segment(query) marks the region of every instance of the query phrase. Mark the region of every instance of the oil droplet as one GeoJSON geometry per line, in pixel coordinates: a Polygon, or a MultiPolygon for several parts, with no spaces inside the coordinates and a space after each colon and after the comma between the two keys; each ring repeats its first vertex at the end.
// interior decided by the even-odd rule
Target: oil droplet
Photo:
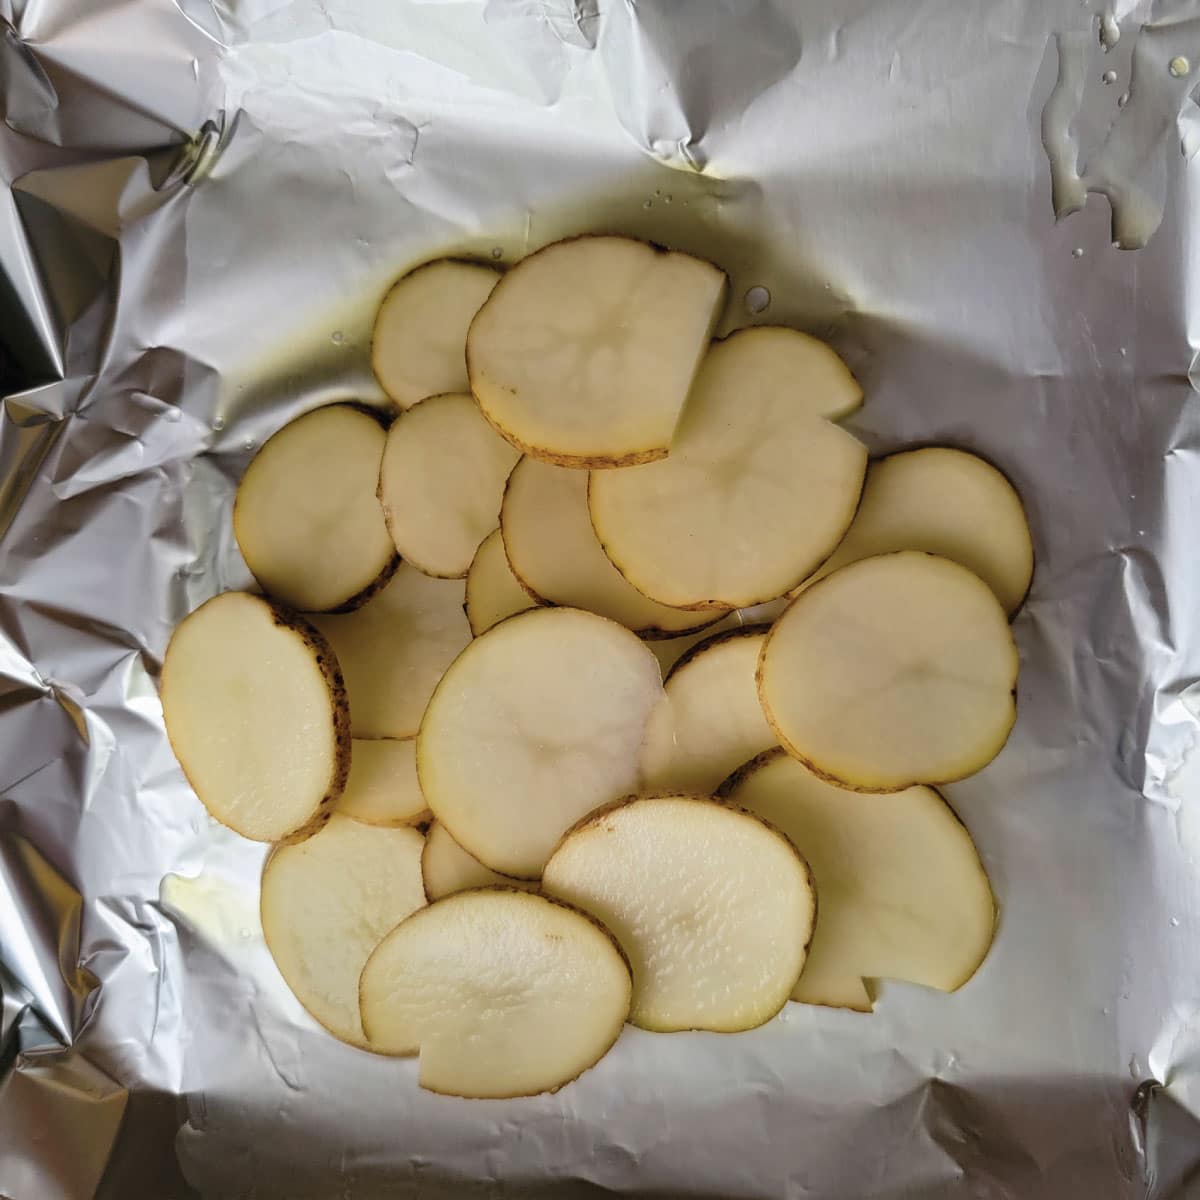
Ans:
{"type": "Polygon", "coordinates": [[[217,432],[222,431],[225,427],[225,419],[219,416],[212,421],[212,429],[217,432]]]}
{"type": "Polygon", "coordinates": [[[1169,922],[1171,926],[1177,928],[1180,924],[1179,918],[1175,917],[1171,917],[1169,922]]]}
{"type": "Polygon", "coordinates": [[[1106,85],[1111,85],[1116,82],[1117,76],[1116,71],[1111,69],[1104,72],[1102,76],[1102,82],[1106,85]]]}
{"type": "Polygon", "coordinates": [[[199,78],[199,64],[197,59],[193,58],[190,64],[193,77],[197,79],[199,78]]]}
{"type": "Polygon", "coordinates": [[[653,204],[653,199],[648,199],[643,202],[643,208],[648,209],[652,208],[653,204]]]}
{"type": "Polygon", "coordinates": [[[173,407],[167,409],[164,415],[165,418],[168,422],[175,423],[179,422],[181,418],[181,413],[179,409],[173,407]]]}
{"type": "Polygon", "coordinates": [[[753,315],[763,312],[769,305],[771,301],[770,293],[767,288],[760,286],[753,286],[746,292],[744,300],[747,311],[753,315]]]}
{"type": "Polygon", "coordinates": [[[663,203],[668,205],[672,203],[673,197],[669,194],[663,197],[663,203]]]}
{"type": "Polygon", "coordinates": [[[1168,70],[1172,77],[1179,78],[1186,77],[1190,72],[1190,63],[1187,57],[1183,56],[1177,56],[1172,59],[1168,65],[1168,70]]]}
{"type": "Polygon", "coordinates": [[[333,344],[339,346],[343,344],[345,340],[345,334],[339,330],[332,333],[330,339],[333,344]]]}
{"type": "Polygon", "coordinates": [[[1121,357],[1127,357],[1127,351],[1126,347],[1119,347],[1119,353],[1121,357]]]}
{"type": "Polygon", "coordinates": [[[1112,12],[1106,12],[1101,16],[1098,28],[1099,41],[1105,53],[1111,51],[1120,38],[1120,27],[1112,12]]]}
{"type": "Polygon", "coordinates": [[[1124,108],[1130,100],[1130,94],[1127,90],[1118,97],[1117,104],[1119,108],[1124,108]]]}
{"type": "Polygon", "coordinates": [[[1084,249],[1081,247],[1076,247],[1072,250],[1072,254],[1074,258],[1079,259],[1084,256],[1084,249]]]}
{"type": "Polygon", "coordinates": [[[243,444],[243,449],[247,452],[251,452],[255,449],[256,445],[255,441],[252,439],[247,439],[243,444]]]}
{"type": "Polygon", "coordinates": [[[655,190],[654,194],[656,198],[662,195],[661,189],[655,189],[655,190]]]}
{"type": "Polygon", "coordinates": [[[491,249],[491,257],[495,260],[502,258],[503,252],[501,247],[497,246],[491,249]]]}

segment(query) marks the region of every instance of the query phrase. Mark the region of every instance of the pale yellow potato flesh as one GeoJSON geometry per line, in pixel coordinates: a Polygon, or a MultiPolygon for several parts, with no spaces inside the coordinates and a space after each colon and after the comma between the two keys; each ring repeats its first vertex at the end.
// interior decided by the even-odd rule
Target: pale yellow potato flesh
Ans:
{"type": "Polygon", "coordinates": [[[235,497],[233,529],[246,564],[266,592],[300,611],[327,611],[353,602],[391,568],[396,555],[375,495],[386,433],[375,417],[353,406],[338,403],[312,411],[287,424],[264,444],[244,473],[235,497]]]}
{"type": "Polygon", "coordinates": [[[427,832],[422,858],[422,873],[426,897],[432,902],[457,892],[483,887],[504,886],[526,889],[537,888],[535,882],[503,875],[485,866],[460,846],[441,823],[434,821],[427,832]]]}
{"type": "Polygon", "coordinates": [[[788,836],[810,864],[820,899],[820,912],[805,968],[793,993],[795,1001],[869,1011],[873,1005],[863,979],[895,979],[946,991],[957,990],[974,974],[992,944],[996,906],[985,871],[968,831],[938,793],[923,785],[884,795],[847,791],[818,778],[781,750],[767,754],[745,771],[728,793],[728,800],[759,815],[788,836]]]}
{"type": "Polygon", "coordinates": [[[446,578],[465,577],[481,541],[497,526],[506,479],[520,455],[484,419],[470,394],[453,393],[429,397],[400,414],[389,429],[379,476],[379,499],[390,535],[401,558],[426,574],[446,578]]]}
{"type": "Polygon", "coordinates": [[[360,988],[362,1020],[373,1050],[399,1056],[419,1053],[419,1083],[427,1090],[466,1097],[506,1098],[556,1090],[596,1063],[616,1041],[629,1010],[631,985],[628,968],[610,936],[586,916],[536,894],[509,890],[480,890],[457,893],[428,906],[395,928],[375,950],[363,971],[360,988]]]}
{"type": "Polygon", "coordinates": [[[790,601],[789,596],[781,598],[748,608],[734,610],[702,630],[669,638],[656,638],[648,640],[649,647],[655,655],[665,678],[672,667],[693,647],[717,634],[754,625],[770,625],[779,616],[790,601]]]}
{"type": "Polygon", "coordinates": [[[534,607],[536,603],[513,573],[507,559],[500,530],[496,529],[480,543],[466,578],[465,611],[473,636],[479,636],[503,619],[534,607]]]}
{"type": "Polygon", "coordinates": [[[384,739],[353,739],[350,773],[336,810],[341,814],[366,823],[389,826],[413,824],[421,820],[428,811],[420,790],[416,769],[415,739],[404,740],[384,739]]]}
{"type": "Polygon", "coordinates": [[[634,988],[630,1022],[642,1028],[660,1031],[695,1029],[730,1032],[752,1028],[772,1018],[788,999],[800,976],[817,909],[809,870],[788,839],[752,815],[705,798],[664,796],[633,800],[594,815],[566,836],[545,867],[542,889],[590,913],[614,935],[631,964],[634,988]]]}
{"type": "Polygon", "coordinates": [[[861,389],[831,348],[792,329],[744,329],[713,345],[701,366],[666,459],[621,471],[593,472],[588,485],[591,521],[607,556],[636,589],[664,604],[695,609],[744,607],[773,599],[797,586],[835,547],[853,520],[867,464],[866,447],[830,420],[852,411],[861,401],[861,389]]]}
{"type": "Polygon", "coordinates": [[[369,956],[385,935],[412,912],[426,904],[419,868],[423,839],[419,832],[407,827],[390,828],[368,825],[336,813],[322,831],[302,843],[276,848],[264,867],[261,888],[261,914],[264,937],[284,980],[305,1009],[337,1038],[358,1046],[366,1047],[359,1011],[359,979],[369,956]]]}
{"type": "Polygon", "coordinates": [[[1014,693],[1019,659],[1005,612],[987,585],[958,563],[923,553],[907,551],[866,559],[843,568],[798,596],[771,629],[759,664],[759,695],[765,712],[782,745],[820,774],[854,787],[884,791],[963,778],[985,766],[1003,747],[1015,718],[1014,693]]]}

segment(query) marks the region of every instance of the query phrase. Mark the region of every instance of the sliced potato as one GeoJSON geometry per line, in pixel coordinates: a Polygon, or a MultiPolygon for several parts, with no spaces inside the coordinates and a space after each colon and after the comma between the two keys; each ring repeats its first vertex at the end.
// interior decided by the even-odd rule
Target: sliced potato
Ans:
{"type": "Polygon", "coordinates": [[[318,616],[312,619],[334,648],[346,680],[354,736],[360,738],[409,738],[416,734],[428,699],[445,669],[472,638],[463,609],[465,586],[462,581],[434,579],[403,563],[388,584],[362,608],[350,614],[318,616]]]}
{"type": "Polygon", "coordinates": [[[820,896],[820,914],[805,967],[792,998],[807,1003],[869,1010],[872,1004],[863,979],[890,978],[953,992],[972,977],[991,945],[996,909],[987,876],[967,830],[937,792],[923,785],[886,795],[856,794],[817,778],[805,766],[778,749],[765,754],[742,771],[727,790],[728,799],[769,821],[791,839],[810,864],[820,896]]]}
{"type": "Polygon", "coordinates": [[[302,843],[276,848],[264,867],[261,886],[261,916],[265,940],[280,971],[295,996],[314,1018],[340,1039],[361,1047],[366,1045],[359,1013],[358,982],[367,959],[386,933],[426,902],[419,873],[423,836],[412,828],[380,828],[336,814],[321,832],[302,843]]]}
{"type": "Polygon", "coordinates": [[[731,1032],[759,1026],[778,1012],[797,984],[815,919],[816,898],[808,868],[789,840],[755,816],[701,797],[663,796],[632,800],[592,815],[568,834],[545,866],[542,889],[594,915],[615,936],[631,964],[634,986],[630,1021],[641,1028],[663,1031],[694,1029],[731,1032]]]}
{"type": "Polygon", "coordinates": [[[862,391],[831,348],[794,330],[760,327],[740,331],[713,345],[705,359],[665,460],[616,472],[594,472],[589,481],[589,507],[593,525],[606,554],[636,589],[666,605],[696,609],[745,607],[770,600],[795,587],[833,550],[851,523],[860,495],[867,459],[865,446],[832,422],[860,405],[862,391]]]}
{"type": "Polygon", "coordinates": [[[247,565],[265,591],[300,611],[324,611],[353,608],[370,596],[393,572],[397,558],[375,495],[386,433],[376,417],[353,405],[339,404],[316,409],[291,422],[269,439],[252,460],[238,487],[233,512],[233,531],[247,565]]]}
{"type": "Polygon", "coordinates": [[[466,336],[471,321],[500,278],[500,272],[491,266],[455,259],[439,259],[416,268],[399,279],[388,292],[377,315],[372,342],[372,368],[381,387],[402,410],[429,396],[468,390],[465,353],[466,336]]]}
{"type": "Polygon", "coordinates": [[[503,1098],[556,1090],[596,1063],[616,1041],[629,1010],[631,985],[628,967],[609,934],[581,913],[538,895],[512,890],[487,889],[459,893],[429,905],[396,927],[375,950],[363,970],[360,989],[362,1020],[373,1049],[388,1055],[420,1054],[419,1083],[428,1090],[459,1096],[503,1098]]]}
{"type": "Polygon", "coordinates": [[[428,575],[446,578],[464,578],[481,541],[496,527],[507,477],[520,456],[482,417],[471,395],[454,393],[428,397],[401,414],[389,429],[379,477],[379,499],[394,546],[405,560],[428,575]]]}
{"type": "Polygon", "coordinates": [[[426,896],[432,902],[454,893],[482,887],[503,886],[525,889],[536,888],[536,883],[500,874],[483,865],[457,843],[442,824],[434,820],[427,833],[422,858],[422,873],[426,896]]]}
{"type": "Polygon", "coordinates": [[[535,878],[564,831],[587,812],[635,788],[636,762],[647,715],[662,693],[657,661],[635,636],[613,621],[572,608],[542,608],[513,616],[474,641],[449,668],[430,700],[418,735],[417,760],[422,791],[431,810],[458,843],[492,870],[523,878],[535,878]]]}
{"type": "Polygon", "coordinates": [[[717,634],[688,651],[674,666],[664,682],[664,695],[649,717],[640,760],[640,780],[644,791],[678,791],[711,794],[734,769],[778,742],[761,708],[756,685],[757,663],[768,631],[762,626],[717,634]]]}
{"type": "Polygon", "coordinates": [[[525,457],[516,466],[507,480],[500,520],[505,549],[513,573],[533,597],[550,603],[581,608],[605,616],[642,635],[652,637],[696,630],[719,619],[717,614],[691,612],[667,607],[647,598],[630,585],[606,557],[591,526],[587,505],[588,474],[525,457]]]}
{"type": "Polygon", "coordinates": [[[759,692],[765,713],[784,747],[820,774],[853,787],[883,791],[959,779],[981,768],[1001,750],[1015,719],[1014,693],[1019,659],[1005,613],[988,586],[965,568],[940,557],[908,551],[866,559],[843,568],[799,595],[772,628],[759,661],[759,692]]]}
{"type": "Polygon", "coordinates": [[[485,416],[511,443],[532,456],[570,467],[611,467],[664,457],[675,425],[725,294],[725,274],[705,261],[622,237],[585,236],[554,243],[527,257],[504,276],[472,322],[466,348],[470,386],[485,416]]]}
{"type": "Polygon", "coordinates": [[[258,596],[233,591],[210,599],[177,626],[163,660],[160,689],[165,726],[174,752],[196,794],[214,818],[247,838],[268,842],[302,838],[316,831],[329,817],[343,789],[350,766],[350,735],[347,699],[338,665],[324,637],[303,619],[258,596]]]}
{"type": "Polygon", "coordinates": [[[978,456],[947,447],[928,447],[887,456],[870,464],[857,515],[832,556],[801,586],[806,587],[843,566],[867,557],[902,550],[921,550],[962,564],[987,583],[1010,615],[1019,608],[1029,587],[1033,569],[1032,543],[1020,496],[1001,472],[978,456]]]}
{"type": "Polygon", "coordinates": [[[415,739],[356,739],[352,740],[352,755],[349,776],[337,808],[338,813],[366,823],[387,826],[416,824],[427,816],[427,808],[420,790],[416,769],[415,739]]]}
{"type": "Polygon", "coordinates": [[[665,678],[670,669],[694,646],[718,634],[758,625],[768,626],[779,616],[790,601],[790,597],[783,597],[766,603],[730,612],[713,624],[695,632],[668,638],[657,637],[648,641],[649,647],[657,658],[665,678]]]}
{"type": "Polygon", "coordinates": [[[472,633],[477,637],[505,618],[533,607],[536,603],[513,573],[507,558],[500,530],[496,529],[481,542],[473,560],[466,579],[465,610],[472,633]]]}

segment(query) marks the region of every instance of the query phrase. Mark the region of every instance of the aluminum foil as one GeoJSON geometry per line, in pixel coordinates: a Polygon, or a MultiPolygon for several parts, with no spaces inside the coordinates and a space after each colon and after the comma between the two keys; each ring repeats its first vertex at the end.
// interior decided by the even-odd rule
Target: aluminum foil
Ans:
{"type": "Polygon", "coordinates": [[[0,1194],[13,1200],[421,1196],[1019,1197],[1185,1197],[1200,1186],[1200,579],[1193,524],[1200,509],[1200,424],[1196,395],[1200,8],[1195,3],[1079,0],[459,0],[0,0],[4,417],[0,429],[0,1194]],[[955,996],[885,982],[873,1016],[791,1005],[763,1029],[734,1037],[626,1032],[606,1060],[553,1097],[478,1103],[419,1093],[412,1067],[336,1044],[288,994],[263,944],[255,902],[263,851],[209,821],[165,744],[154,679],[173,623],[209,594],[250,583],[228,527],[233,487],[251,452],[289,417],[335,397],[382,403],[366,362],[371,313],[393,275],[446,251],[512,260],[563,233],[624,230],[714,258],[734,281],[728,323],[792,323],[832,340],[862,380],[868,401],[854,428],[878,452],[933,441],[975,449],[1005,469],[1025,497],[1037,550],[1033,590],[1014,626],[1022,657],[1017,728],[999,759],[947,793],[979,843],[1002,908],[998,941],[977,977],[955,996]]]}

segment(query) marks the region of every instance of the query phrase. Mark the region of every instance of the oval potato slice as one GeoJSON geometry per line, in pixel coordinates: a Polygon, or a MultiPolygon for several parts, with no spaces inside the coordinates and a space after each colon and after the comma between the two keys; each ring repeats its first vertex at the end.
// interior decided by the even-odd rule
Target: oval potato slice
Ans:
{"type": "Polygon", "coordinates": [[[467,575],[465,599],[465,611],[473,635],[479,636],[507,617],[534,607],[536,603],[513,573],[507,559],[500,530],[496,528],[479,546],[467,575]]]}
{"type": "Polygon", "coordinates": [[[482,887],[503,886],[525,889],[536,888],[536,883],[500,874],[485,866],[460,846],[441,823],[434,821],[427,832],[422,858],[422,873],[427,899],[434,901],[454,893],[482,887]]]}
{"type": "Polygon", "coordinates": [[[336,810],[341,814],[366,823],[387,826],[415,824],[425,818],[428,811],[419,787],[416,769],[415,738],[403,740],[383,739],[353,739],[350,772],[336,810]]]}
{"type": "Polygon", "coordinates": [[[631,985],[628,967],[609,934],[584,915],[544,897],[520,891],[491,889],[462,892],[438,901],[401,923],[381,943],[364,967],[360,986],[362,1021],[373,1049],[386,1054],[420,1054],[419,1083],[427,1090],[466,1097],[507,1098],[557,1090],[597,1062],[616,1041],[629,1010],[631,985]]]}

